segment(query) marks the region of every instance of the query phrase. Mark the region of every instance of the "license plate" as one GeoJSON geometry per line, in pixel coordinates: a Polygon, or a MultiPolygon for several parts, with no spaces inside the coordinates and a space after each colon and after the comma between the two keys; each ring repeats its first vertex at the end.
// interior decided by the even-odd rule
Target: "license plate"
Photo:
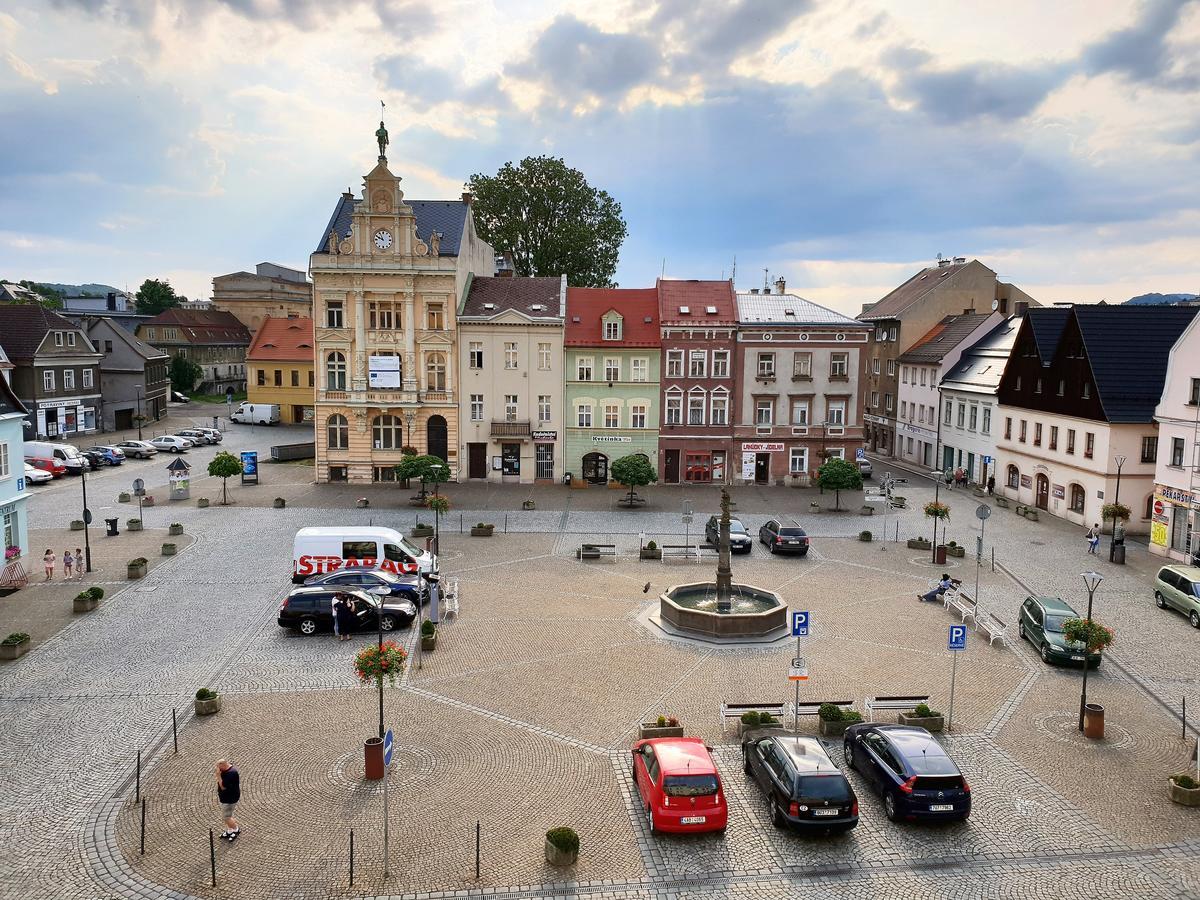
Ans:
{"type": "Polygon", "coordinates": [[[1081,655],[1072,655],[1071,657],[1072,661],[1083,661],[1084,657],[1081,655]]]}
{"type": "Polygon", "coordinates": [[[790,545],[795,545],[800,543],[799,541],[793,540],[789,540],[785,542],[790,545]]]}
{"type": "Polygon", "coordinates": [[[830,808],[826,809],[817,809],[813,811],[813,816],[836,816],[839,814],[840,810],[836,808],[830,808]]]}
{"type": "Polygon", "coordinates": [[[681,818],[681,824],[687,825],[692,824],[703,824],[706,820],[706,816],[685,816],[681,818]]]}
{"type": "Polygon", "coordinates": [[[954,808],[952,804],[933,804],[929,807],[931,812],[944,812],[953,811],[954,808]]]}

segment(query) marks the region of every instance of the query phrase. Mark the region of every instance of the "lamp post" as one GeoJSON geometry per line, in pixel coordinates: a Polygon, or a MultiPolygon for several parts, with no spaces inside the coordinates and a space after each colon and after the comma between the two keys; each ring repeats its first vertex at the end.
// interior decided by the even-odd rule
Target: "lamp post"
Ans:
{"type": "MultiPolygon", "coordinates": [[[[1094,595],[1104,577],[1093,570],[1082,575],[1088,594],[1087,623],[1091,623],[1093,601],[1094,595]]],[[[1084,659],[1083,676],[1078,722],[1078,729],[1081,733],[1084,729],[1084,711],[1086,703],[1088,672],[1090,668],[1088,658],[1088,649],[1085,643],[1083,655],[1084,659]]]]}
{"type": "MultiPolygon", "coordinates": [[[[382,627],[383,605],[385,597],[390,594],[390,589],[381,585],[370,589],[370,593],[374,595],[378,604],[376,612],[377,626],[377,645],[381,659],[382,655],[383,632],[382,627]]],[[[385,737],[384,716],[384,702],[383,679],[381,675],[377,678],[378,686],[378,735],[381,740],[385,737]]]]}
{"type": "MultiPolygon", "coordinates": [[[[944,414],[941,387],[938,391],[939,402],[937,408],[937,430],[936,434],[934,460],[935,466],[939,466],[937,475],[935,477],[935,505],[939,503],[940,493],[940,485],[942,481],[939,457],[941,451],[940,440],[944,414]]],[[[939,517],[933,516],[933,541],[931,562],[937,564],[937,529],[939,517]]]]}
{"type": "Polygon", "coordinates": [[[1116,539],[1116,530],[1118,519],[1119,494],[1120,490],[1121,474],[1122,467],[1126,460],[1125,455],[1116,455],[1114,459],[1117,469],[1117,476],[1114,500],[1113,522],[1112,531],[1110,537],[1110,562],[1115,561],[1116,548],[1117,544],[1116,539]]]}
{"type": "Polygon", "coordinates": [[[141,441],[143,437],[142,427],[143,423],[142,406],[142,385],[135,385],[135,390],[137,402],[137,413],[138,435],[138,440],[141,441]]]}
{"type": "MultiPolygon", "coordinates": [[[[440,505],[435,504],[435,533],[433,546],[433,550],[435,557],[439,552],[440,548],[439,544],[440,532],[440,505]]],[[[438,499],[438,490],[440,471],[446,467],[440,464],[434,464],[429,467],[434,474],[434,498],[438,499]]]]}
{"type": "Polygon", "coordinates": [[[84,522],[85,540],[85,571],[90,574],[92,570],[90,547],[90,535],[89,537],[91,515],[88,509],[86,491],[86,482],[88,463],[85,458],[85,463],[80,472],[82,493],[83,513],[82,518],[84,522]]]}
{"type": "MultiPolygon", "coordinates": [[[[825,449],[826,433],[829,422],[826,420],[821,423],[822,432],[821,437],[820,461],[818,466],[818,470],[825,461],[825,449]]],[[[823,487],[818,479],[819,493],[823,495],[823,487]]]]}

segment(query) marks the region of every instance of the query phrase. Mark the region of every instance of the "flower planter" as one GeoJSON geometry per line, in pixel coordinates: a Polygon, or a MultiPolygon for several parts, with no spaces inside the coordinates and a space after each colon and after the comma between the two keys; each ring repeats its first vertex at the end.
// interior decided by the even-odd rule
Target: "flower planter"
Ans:
{"type": "Polygon", "coordinates": [[[183,534],[183,525],[177,523],[169,525],[169,536],[178,536],[183,534]]]}
{"type": "Polygon", "coordinates": [[[642,548],[639,552],[639,558],[643,560],[662,560],[662,552],[661,548],[650,549],[642,548]]]}
{"type": "Polygon", "coordinates": [[[144,578],[147,573],[147,564],[127,564],[127,580],[138,580],[144,578]]]}
{"type": "Polygon", "coordinates": [[[669,737],[683,737],[684,731],[682,725],[672,726],[659,726],[655,723],[641,723],[639,727],[639,740],[645,739],[669,737]]]}
{"type": "Polygon", "coordinates": [[[209,507],[209,500],[206,498],[197,498],[197,508],[205,508],[209,507]]]}
{"type": "Polygon", "coordinates": [[[821,513],[821,506],[817,502],[812,502],[809,506],[810,513],[815,514],[821,513]]]}
{"type": "Polygon", "coordinates": [[[1168,779],[1169,793],[1170,799],[1174,802],[1186,806],[1195,807],[1200,806],[1200,787],[1192,788],[1184,788],[1177,784],[1174,780],[1168,779]]]}
{"type": "Polygon", "coordinates": [[[143,530],[143,522],[139,519],[131,519],[127,521],[127,531],[134,532],[143,530]]]}
{"type": "Polygon", "coordinates": [[[69,527],[71,531],[75,531],[84,530],[86,524],[81,520],[72,520],[69,527]]]}
{"type": "Polygon", "coordinates": [[[1026,519],[1030,521],[1037,522],[1039,519],[1038,511],[1036,509],[1032,509],[1026,508],[1025,515],[1026,519]]]}
{"type": "Polygon", "coordinates": [[[430,652],[435,650],[437,645],[437,635],[436,633],[432,635],[422,635],[421,640],[421,649],[425,652],[430,652]]]}
{"type": "Polygon", "coordinates": [[[219,695],[211,699],[206,700],[194,699],[195,714],[199,716],[211,715],[220,711],[222,707],[222,697],[219,695]]]}
{"type": "Polygon", "coordinates": [[[898,719],[899,724],[923,728],[930,732],[943,732],[945,719],[942,715],[936,716],[924,717],[910,716],[900,712],[898,719]]]}
{"type": "Polygon", "coordinates": [[[819,734],[824,737],[838,737],[843,736],[847,728],[853,724],[859,724],[862,720],[827,720],[822,718],[818,718],[819,730],[819,734]]]}
{"type": "Polygon", "coordinates": [[[898,508],[906,508],[907,501],[905,497],[901,496],[892,496],[892,503],[893,507],[898,508]]]}
{"type": "Polygon", "coordinates": [[[286,507],[286,498],[274,498],[273,504],[273,508],[282,509],[286,507]]]}
{"type": "Polygon", "coordinates": [[[359,498],[356,502],[357,508],[367,508],[371,505],[369,499],[364,497],[365,498],[359,498]]]}
{"type": "Polygon", "coordinates": [[[547,838],[545,845],[545,855],[548,863],[555,866],[568,866],[573,865],[577,862],[578,856],[578,850],[571,851],[559,849],[547,838]]]}
{"type": "Polygon", "coordinates": [[[30,641],[27,636],[23,641],[14,644],[0,643],[0,659],[13,660],[17,659],[29,650],[30,645],[30,641]]]}
{"type": "Polygon", "coordinates": [[[522,509],[527,511],[536,509],[535,501],[531,500],[524,500],[522,503],[522,509]]]}
{"type": "Polygon", "coordinates": [[[155,504],[153,496],[149,495],[145,495],[142,499],[142,506],[147,507],[154,506],[155,504]]]}
{"type": "Polygon", "coordinates": [[[875,511],[875,507],[869,504],[865,504],[860,507],[860,515],[864,515],[869,516],[873,515],[875,511]]]}
{"type": "Polygon", "coordinates": [[[473,537],[489,537],[493,536],[494,529],[494,525],[485,525],[483,526],[473,526],[470,530],[470,535],[473,537]]]}
{"type": "Polygon", "coordinates": [[[118,502],[125,503],[131,502],[131,495],[127,492],[120,492],[118,496],[118,502]]]}
{"type": "Polygon", "coordinates": [[[99,601],[85,593],[73,597],[73,613],[84,613],[96,609],[99,601]]]}
{"type": "Polygon", "coordinates": [[[946,550],[949,555],[958,558],[965,558],[966,547],[955,545],[957,546],[947,546],[946,550]]]}
{"type": "Polygon", "coordinates": [[[419,538],[432,537],[434,534],[434,530],[432,526],[424,525],[418,525],[411,529],[410,535],[415,538],[419,538]]]}
{"type": "Polygon", "coordinates": [[[1009,508],[1010,505],[1007,499],[1001,496],[995,496],[994,499],[996,506],[1002,508],[1009,508]]]}
{"type": "Polygon", "coordinates": [[[737,722],[737,734],[739,738],[750,731],[773,732],[781,732],[785,729],[781,720],[767,725],[757,724],[747,724],[740,721],[737,722]]]}
{"type": "Polygon", "coordinates": [[[871,542],[873,537],[872,532],[864,530],[859,533],[858,539],[862,542],[871,542]]]}
{"type": "Polygon", "coordinates": [[[161,556],[171,556],[176,555],[177,549],[177,544],[169,542],[163,542],[161,549],[161,556]]]}
{"type": "Polygon", "coordinates": [[[926,551],[930,551],[933,547],[931,542],[919,539],[909,539],[907,542],[907,549],[917,549],[926,551]]]}

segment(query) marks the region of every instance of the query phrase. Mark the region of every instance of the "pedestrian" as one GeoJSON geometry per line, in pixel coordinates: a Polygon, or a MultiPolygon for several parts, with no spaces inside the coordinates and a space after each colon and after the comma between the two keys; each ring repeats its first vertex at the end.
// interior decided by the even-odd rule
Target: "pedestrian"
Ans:
{"type": "Polygon", "coordinates": [[[993,495],[995,486],[995,479],[994,475],[990,475],[987,480],[987,492],[989,496],[993,495]]]}
{"type": "Polygon", "coordinates": [[[235,808],[241,797],[240,774],[237,769],[226,760],[221,758],[216,765],[217,796],[222,809],[222,813],[226,829],[221,836],[232,843],[240,834],[240,827],[234,815],[235,808]]]}
{"type": "Polygon", "coordinates": [[[350,597],[343,593],[339,593],[336,597],[334,610],[335,620],[335,627],[339,641],[350,641],[354,622],[354,609],[350,597]]]}
{"type": "Polygon", "coordinates": [[[952,587],[962,584],[960,580],[950,578],[949,573],[943,573],[941,579],[936,586],[924,595],[917,594],[919,601],[926,602],[935,602],[943,594],[952,587]]]}
{"type": "Polygon", "coordinates": [[[81,548],[75,548],[75,557],[76,579],[82,579],[85,571],[85,563],[83,554],[81,548]]]}
{"type": "Polygon", "coordinates": [[[955,470],[955,485],[959,487],[965,487],[966,481],[966,476],[962,467],[960,467],[955,470]]]}
{"type": "Polygon", "coordinates": [[[70,580],[73,576],[74,557],[69,548],[64,551],[63,562],[64,578],[70,580]]]}
{"type": "Polygon", "coordinates": [[[45,574],[44,582],[52,580],[54,568],[56,562],[56,558],[51,549],[47,548],[44,555],[43,559],[45,574]]]}
{"type": "Polygon", "coordinates": [[[1087,533],[1087,540],[1089,547],[1088,554],[1097,554],[1097,549],[1100,543],[1100,536],[1101,532],[1099,524],[1097,523],[1087,533]]]}
{"type": "Polygon", "coordinates": [[[945,485],[948,489],[952,488],[954,479],[954,470],[948,466],[943,473],[945,485]]]}

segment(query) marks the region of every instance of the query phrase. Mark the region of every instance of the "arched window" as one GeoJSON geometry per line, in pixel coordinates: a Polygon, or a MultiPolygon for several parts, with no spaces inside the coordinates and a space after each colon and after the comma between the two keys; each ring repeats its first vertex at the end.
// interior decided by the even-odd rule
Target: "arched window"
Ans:
{"type": "Polygon", "coordinates": [[[446,364],[444,354],[437,352],[428,354],[426,358],[427,378],[426,389],[430,391],[446,391],[446,364]]]}
{"type": "Polygon", "coordinates": [[[1014,465],[1010,464],[1007,468],[1007,487],[1016,489],[1019,488],[1019,469],[1014,465]]]}
{"type": "Polygon", "coordinates": [[[328,449],[348,449],[348,422],[345,416],[337,413],[329,417],[327,421],[327,441],[328,449]]]}
{"type": "Polygon", "coordinates": [[[346,359],[343,353],[335,351],[327,354],[327,390],[346,390],[346,376],[347,370],[346,359]]]}
{"type": "Polygon", "coordinates": [[[373,418],[372,425],[373,445],[374,449],[383,450],[400,449],[403,444],[403,438],[402,423],[399,417],[384,414],[373,418]]]}
{"type": "Polygon", "coordinates": [[[1074,483],[1070,485],[1070,508],[1072,512],[1083,514],[1085,509],[1085,498],[1086,494],[1084,488],[1079,483],[1074,483]]]}

